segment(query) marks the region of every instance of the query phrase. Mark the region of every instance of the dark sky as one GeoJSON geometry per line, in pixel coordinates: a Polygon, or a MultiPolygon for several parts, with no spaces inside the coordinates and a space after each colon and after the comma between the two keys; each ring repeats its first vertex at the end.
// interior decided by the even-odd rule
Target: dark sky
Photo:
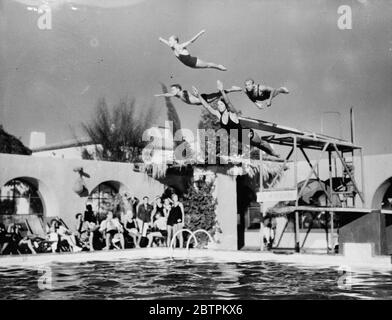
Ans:
{"type": "MultiPolygon", "coordinates": [[[[295,1],[225,0],[93,0],[48,0],[53,9],[52,30],[40,30],[37,26],[38,13],[27,8],[38,7],[40,0],[0,0],[0,121],[10,133],[22,137],[23,142],[28,143],[30,131],[46,131],[48,144],[74,138],[72,131],[80,134],[80,123],[91,118],[98,98],[105,97],[111,105],[126,96],[135,97],[141,107],[151,104],[160,111],[159,125],[163,125],[165,114],[164,101],[152,96],[161,91],[159,82],[180,83],[188,89],[194,84],[203,92],[216,91],[216,79],[222,80],[226,86],[241,85],[246,78],[251,77],[257,81],[275,87],[284,85],[292,92],[286,96],[279,96],[268,110],[260,111],[242,94],[231,94],[234,104],[246,115],[309,131],[320,132],[323,117],[325,133],[349,138],[349,108],[354,105],[356,126],[357,142],[363,145],[367,154],[392,152],[392,22],[392,1],[371,1],[329,1],[299,0],[295,1]],[[207,32],[189,48],[192,54],[227,66],[228,72],[190,69],[179,63],[168,48],[158,41],[159,36],[166,37],[175,34],[185,41],[203,28],[207,32]],[[338,30],[338,7],[343,4],[351,5],[353,17],[353,30],[338,30]],[[327,112],[340,112],[340,116],[327,112]]],[[[201,108],[187,106],[179,101],[174,101],[184,128],[196,129],[201,108]]]]}

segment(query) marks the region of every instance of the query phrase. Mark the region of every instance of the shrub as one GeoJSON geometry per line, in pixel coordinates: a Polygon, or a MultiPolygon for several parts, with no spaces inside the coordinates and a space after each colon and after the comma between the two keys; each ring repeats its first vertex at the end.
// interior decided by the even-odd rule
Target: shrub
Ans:
{"type": "MultiPolygon", "coordinates": [[[[192,183],[188,190],[184,195],[183,201],[185,214],[185,228],[195,231],[199,229],[203,229],[211,233],[213,233],[216,220],[216,216],[215,212],[217,201],[213,196],[214,182],[207,182],[204,178],[194,183],[192,183]]],[[[207,240],[206,235],[200,233],[197,238],[202,240],[203,243],[207,240]]]]}

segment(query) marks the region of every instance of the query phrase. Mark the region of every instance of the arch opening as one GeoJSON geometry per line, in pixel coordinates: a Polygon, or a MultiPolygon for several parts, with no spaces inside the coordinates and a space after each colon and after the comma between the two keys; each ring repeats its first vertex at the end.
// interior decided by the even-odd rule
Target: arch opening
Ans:
{"type": "Polygon", "coordinates": [[[392,177],[391,177],[387,179],[377,188],[372,200],[372,208],[377,209],[385,209],[392,210],[392,177]]]}
{"type": "Polygon", "coordinates": [[[40,189],[40,183],[37,179],[30,177],[18,177],[10,180],[0,187],[0,214],[5,215],[33,215],[44,216],[46,210],[45,205],[44,198],[40,189]]]}
{"type": "Polygon", "coordinates": [[[126,193],[130,194],[128,188],[122,183],[118,181],[111,180],[102,182],[95,187],[90,193],[87,199],[87,204],[92,205],[92,210],[96,213],[98,220],[104,220],[109,210],[116,214],[122,209],[124,200],[122,194],[126,193]]]}

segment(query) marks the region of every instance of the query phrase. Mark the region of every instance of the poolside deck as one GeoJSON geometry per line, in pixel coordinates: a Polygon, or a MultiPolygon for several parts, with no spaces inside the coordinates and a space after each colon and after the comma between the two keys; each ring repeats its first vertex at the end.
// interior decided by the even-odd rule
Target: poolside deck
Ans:
{"type": "Polygon", "coordinates": [[[185,249],[176,249],[172,252],[167,248],[142,248],[140,249],[133,249],[72,253],[40,254],[35,255],[3,256],[0,257],[0,267],[20,266],[29,267],[35,267],[51,263],[78,263],[92,261],[105,261],[127,259],[170,259],[171,253],[174,259],[212,259],[218,262],[234,262],[257,261],[264,261],[293,264],[305,267],[331,267],[336,268],[341,266],[355,268],[377,270],[392,270],[391,256],[372,256],[364,254],[358,255],[346,255],[306,254],[277,254],[272,252],[250,251],[233,251],[206,249],[191,249],[189,252],[185,249]]]}

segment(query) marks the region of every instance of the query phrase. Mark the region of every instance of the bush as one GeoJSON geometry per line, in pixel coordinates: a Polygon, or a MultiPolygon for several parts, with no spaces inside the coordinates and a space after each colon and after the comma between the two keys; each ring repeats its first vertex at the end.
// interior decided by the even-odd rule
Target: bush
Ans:
{"type": "MultiPolygon", "coordinates": [[[[213,233],[216,220],[215,210],[217,202],[213,195],[214,183],[208,182],[204,179],[191,184],[186,194],[184,194],[183,202],[185,214],[185,228],[195,231],[199,229],[203,229],[211,233],[213,233]]],[[[198,234],[198,239],[208,240],[206,234],[198,234]]]]}

